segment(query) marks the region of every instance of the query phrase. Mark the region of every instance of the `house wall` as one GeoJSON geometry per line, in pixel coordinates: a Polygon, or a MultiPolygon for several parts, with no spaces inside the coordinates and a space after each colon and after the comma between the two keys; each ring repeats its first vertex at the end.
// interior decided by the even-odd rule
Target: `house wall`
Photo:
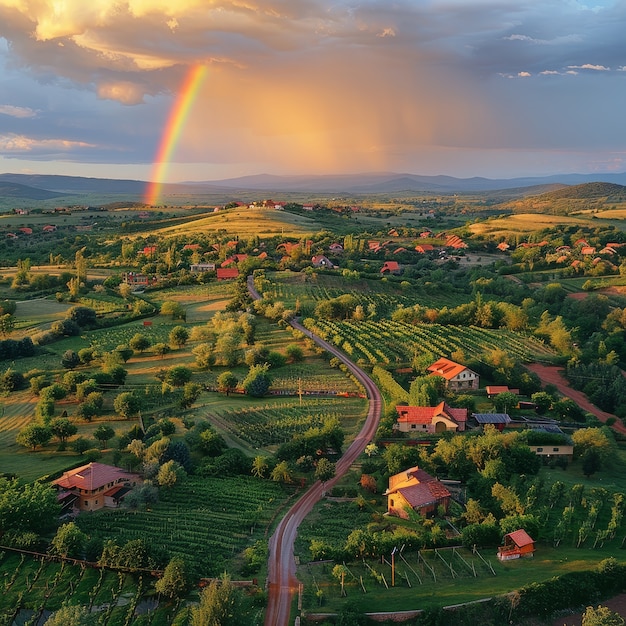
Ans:
{"type": "Polygon", "coordinates": [[[388,513],[397,517],[404,519],[408,519],[409,517],[407,509],[411,508],[409,504],[406,500],[401,494],[398,493],[388,494],[388,513]]]}
{"type": "Polygon", "coordinates": [[[531,444],[530,449],[537,455],[543,457],[562,456],[566,456],[569,460],[573,460],[573,445],[560,445],[558,446],[550,445],[532,446],[531,444]]]}
{"type": "Polygon", "coordinates": [[[478,389],[479,385],[479,375],[469,370],[465,370],[453,378],[448,381],[448,387],[451,389],[478,389]]]}

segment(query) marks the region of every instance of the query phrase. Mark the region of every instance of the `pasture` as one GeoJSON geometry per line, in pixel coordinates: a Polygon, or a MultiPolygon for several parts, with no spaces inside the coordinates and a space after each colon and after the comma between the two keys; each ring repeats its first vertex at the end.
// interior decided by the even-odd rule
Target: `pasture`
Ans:
{"type": "MultiPolygon", "coordinates": [[[[249,238],[257,236],[263,238],[276,236],[295,237],[313,233],[319,231],[319,223],[312,217],[302,216],[283,211],[279,211],[272,208],[258,208],[254,209],[245,208],[241,209],[229,209],[210,214],[194,222],[194,233],[214,233],[222,231],[233,237],[249,238]]],[[[174,236],[188,233],[189,227],[185,224],[180,224],[159,229],[153,232],[164,237],[174,236]]]]}

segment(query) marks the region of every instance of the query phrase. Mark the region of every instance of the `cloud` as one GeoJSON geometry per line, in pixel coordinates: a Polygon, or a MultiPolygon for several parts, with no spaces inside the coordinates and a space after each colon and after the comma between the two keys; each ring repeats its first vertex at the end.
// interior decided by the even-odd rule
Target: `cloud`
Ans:
{"type": "Polygon", "coordinates": [[[38,152],[39,153],[51,153],[68,152],[77,148],[92,148],[96,146],[83,142],[73,141],[61,139],[34,139],[29,137],[9,134],[0,135],[0,150],[9,154],[7,155],[38,152]]]}
{"type": "Polygon", "coordinates": [[[587,63],[582,65],[569,65],[568,68],[569,69],[577,70],[578,69],[598,71],[610,71],[610,68],[603,65],[596,65],[587,63]]]}
{"type": "Polygon", "coordinates": [[[17,118],[28,118],[36,116],[37,112],[27,107],[23,107],[8,105],[0,105],[0,114],[9,116],[17,118]]]}
{"type": "Polygon", "coordinates": [[[518,73],[518,77],[526,78],[527,77],[531,77],[532,75],[532,74],[526,71],[522,71],[518,73]]]}

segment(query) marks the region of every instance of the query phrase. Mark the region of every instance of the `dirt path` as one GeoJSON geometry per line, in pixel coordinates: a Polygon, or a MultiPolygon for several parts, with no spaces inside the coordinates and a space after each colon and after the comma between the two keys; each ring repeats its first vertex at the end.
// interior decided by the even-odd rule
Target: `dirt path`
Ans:
{"type": "MultiPolygon", "coordinates": [[[[570,387],[568,382],[562,373],[562,368],[555,366],[549,366],[537,363],[533,363],[525,366],[531,371],[537,374],[544,385],[551,384],[555,386],[561,394],[574,400],[581,408],[597,417],[603,424],[608,418],[616,416],[607,412],[603,411],[591,403],[583,393],[570,387]]],[[[615,431],[626,434],[626,427],[619,420],[612,427],[615,431]]]]}
{"type": "MultiPolygon", "coordinates": [[[[342,361],[350,371],[364,386],[369,402],[369,408],[365,422],[361,430],[336,464],[336,476],[325,483],[318,481],[312,485],[292,507],[278,524],[269,542],[268,577],[267,575],[268,601],[264,622],[265,626],[288,626],[292,601],[298,590],[299,582],[296,577],[296,565],[294,555],[294,544],[300,523],[324,495],[348,470],[374,436],[381,416],[382,398],[376,385],[367,375],[336,348],[307,330],[293,319],[291,325],[312,339],[319,345],[342,361]]],[[[255,288],[251,277],[248,277],[248,290],[254,299],[261,298],[255,288]]]]}

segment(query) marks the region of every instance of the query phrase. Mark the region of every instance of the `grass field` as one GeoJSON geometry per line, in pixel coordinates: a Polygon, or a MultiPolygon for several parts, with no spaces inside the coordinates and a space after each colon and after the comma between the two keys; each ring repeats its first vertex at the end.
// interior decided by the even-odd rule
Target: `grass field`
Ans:
{"type": "Polygon", "coordinates": [[[523,235],[545,228],[552,228],[561,225],[576,226],[574,225],[586,226],[590,226],[590,219],[568,216],[563,216],[528,213],[522,213],[493,218],[471,224],[468,227],[471,232],[476,235],[495,237],[505,236],[518,234],[523,235]]]}
{"type": "MultiPolygon", "coordinates": [[[[229,209],[211,214],[201,219],[194,221],[193,230],[197,233],[209,233],[221,231],[228,232],[229,236],[238,236],[244,238],[255,236],[263,238],[275,236],[296,237],[317,232],[319,228],[319,224],[315,219],[269,208],[261,209],[229,209]]],[[[166,237],[190,232],[189,227],[184,224],[161,228],[153,233],[166,237]]]]}

